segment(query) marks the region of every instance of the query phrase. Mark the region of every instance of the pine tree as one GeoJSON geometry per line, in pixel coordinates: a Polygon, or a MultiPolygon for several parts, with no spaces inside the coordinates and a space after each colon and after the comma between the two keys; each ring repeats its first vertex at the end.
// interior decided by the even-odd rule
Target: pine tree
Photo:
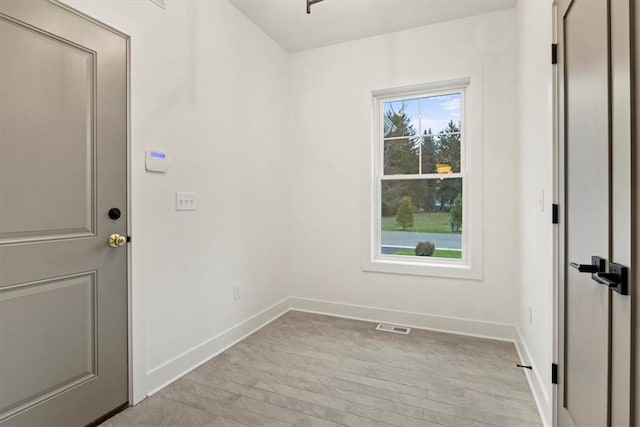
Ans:
{"type": "MultiPolygon", "coordinates": [[[[392,107],[384,114],[384,138],[396,138],[398,139],[386,140],[384,144],[383,163],[384,173],[389,175],[398,174],[417,174],[419,163],[419,145],[417,132],[406,109],[404,103],[397,112],[392,107]]],[[[414,183],[404,180],[382,181],[382,216],[393,216],[397,210],[402,197],[408,195],[414,195],[414,183]]]]}
{"type": "Polygon", "coordinates": [[[404,230],[413,226],[414,218],[414,206],[411,197],[407,196],[403,196],[398,207],[396,218],[396,223],[404,230]]]}
{"type": "Polygon", "coordinates": [[[402,139],[397,139],[385,141],[384,148],[384,170],[385,174],[410,174],[418,172],[418,145],[415,138],[416,132],[409,116],[405,110],[405,104],[396,112],[392,108],[385,113],[385,138],[407,137],[402,139]]]}
{"type": "MultiPolygon", "coordinates": [[[[420,180],[415,182],[411,193],[416,205],[421,208],[426,212],[432,212],[435,210],[436,182],[431,180],[427,181],[420,180]]],[[[423,131],[421,140],[422,158],[422,174],[429,174],[436,173],[436,166],[437,142],[436,138],[433,134],[431,129],[423,131]]]]}
{"type": "Polygon", "coordinates": [[[453,203],[451,208],[449,212],[451,220],[456,226],[456,231],[460,231],[462,224],[463,215],[462,214],[462,194],[458,194],[453,203]]]}
{"type": "MultiPolygon", "coordinates": [[[[447,127],[437,135],[437,152],[436,156],[438,164],[449,165],[453,173],[460,172],[461,160],[461,150],[460,125],[450,121],[447,127]]],[[[449,210],[452,206],[456,198],[462,191],[462,179],[444,179],[440,181],[438,185],[437,196],[440,210],[449,210]]]]}
{"type": "Polygon", "coordinates": [[[452,167],[451,171],[455,173],[460,171],[461,156],[461,152],[460,148],[461,144],[460,131],[459,123],[457,126],[451,119],[446,128],[441,131],[438,135],[437,142],[438,147],[437,152],[437,163],[450,165],[452,167]]]}

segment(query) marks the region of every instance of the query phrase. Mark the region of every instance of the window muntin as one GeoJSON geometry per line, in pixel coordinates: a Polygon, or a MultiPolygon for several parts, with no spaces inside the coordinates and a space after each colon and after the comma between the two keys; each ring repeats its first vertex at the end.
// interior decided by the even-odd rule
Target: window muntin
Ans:
{"type": "Polygon", "coordinates": [[[465,201],[464,137],[465,133],[464,114],[464,88],[408,96],[378,98],[378,111],[381,136],[377,142],[379,163],[376,170],[376,179],[378,199],[376,249],[377,257],[423,263],[457,263],[465,260],[465,234],[466,222],[463,214],[465,201]],[[417,249],[419,242],[431,242],[435,250],[430,254],[429,244],[423,244],[417,249]]]}

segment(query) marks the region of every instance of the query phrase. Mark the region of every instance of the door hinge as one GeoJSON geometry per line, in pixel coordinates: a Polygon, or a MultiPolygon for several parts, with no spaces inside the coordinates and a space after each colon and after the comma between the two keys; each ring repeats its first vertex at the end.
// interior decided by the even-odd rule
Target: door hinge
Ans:
{"type": "Polygon", "coordinates": [[[551,378],[552,384],[558,384],[558,365],[554,363],[552,363],[551,378]]]}
{"type": "Polygon", "coordinates": [[[552,223],[555,224],[559,224],[559,205],[557,204],[552,204],[552,223]]]}
{"type": "Polygon", "coordinates": [[[551,47],[551,63],[554,65],[558,63],[558,46],[555,42],[551,47]]]}

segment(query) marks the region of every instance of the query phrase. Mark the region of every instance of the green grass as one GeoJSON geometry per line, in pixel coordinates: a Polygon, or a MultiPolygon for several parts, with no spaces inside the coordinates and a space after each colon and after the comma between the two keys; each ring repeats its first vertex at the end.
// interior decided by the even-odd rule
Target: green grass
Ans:
{"type": "MultiPolygon", "coordinates": [[[[414,225],[406,231],[441,233],[451,233],[450,216],[448,212],[419,212],[414,214],[414,225]]],[[[382,217],[382,231],[401,231],[401,228],[396,224],[395,217],[382,217]]]]}
{"type": "MultiPolygon", "coordinates": [[[[432,257],[443,258],[447,258],[462,259],[462,251],[441,249],[435,249],[434,253],[433,253],[432,257]]],[[[395,255],[402,255],[415,256],[415,249],[409,248],[407,249],[402,249],[396,252],[395,255]]]]}

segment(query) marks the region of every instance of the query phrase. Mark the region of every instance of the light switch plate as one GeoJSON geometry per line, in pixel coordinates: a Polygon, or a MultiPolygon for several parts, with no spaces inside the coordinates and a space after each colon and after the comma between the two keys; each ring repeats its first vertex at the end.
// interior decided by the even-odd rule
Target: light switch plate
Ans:
{"type": "Polygon", "coordinates": [[[195,200],[196,193],[192,192],[176,192],[176,208],[175,206],[176,211],[196,211],[196,198],[195,200]]]}

